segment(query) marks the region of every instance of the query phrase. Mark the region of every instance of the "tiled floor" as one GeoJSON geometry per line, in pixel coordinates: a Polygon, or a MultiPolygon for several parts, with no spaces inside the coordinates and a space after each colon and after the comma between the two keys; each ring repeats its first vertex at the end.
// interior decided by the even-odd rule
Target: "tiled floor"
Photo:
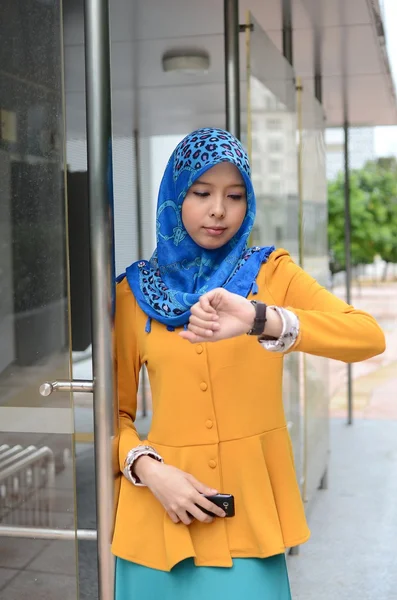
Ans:
{"type": "MultiPolygon", "coordinates": [[[[77,547],[75,541],[56,541],[36,539],[12,538],[0,538],[0,600],[74,600],[78,598],[76,590],[77,547]]],[[[12,524],[20,526],[49,526],[47,504],[50,494],[53,498],[51,515],[52,519],[51,527],[73,529],[75,520],[74,516],[75,506],[73,468],[71,464],[55,476],[55,490],[42,489],[39,493],[40,498],[39,511],[35,510],[36,503],[33,498],[22,508],[16,511],[11,519],[5,518],[2,524],[12,524]]]]}
{"type": "Polygon", "coordinates": [[[5,600],[74,600],[78,597],[77,592],[77,580],[75,576],[61,574],[55,575],[51,573],[40,573],[28,570],[24,570],[17,575],[0,593],[0,597],[5,600]]]}
{"type": "Polygon", "coordinates": [[[17,569],[8,569],[1,567],[0,568],[0,598],[1,596],[1,590],[5,591],[4,590],[4,589],[8,583],[20,573],[21,572],[17,569]]]}
{"type": "Polygon", "coordinates": [[[6,600],[52,600],[56,599],[69,600],[76,600],[76,555],[74,542],[64,541],[58,542],[30,539],[7,539],[7,543],[2,543],[0,547],[0,598],[6,600]]]}
{"type": "Polygon", "coordinates": [[[319,491],[312,505],[309,518],[312,535],[311,540],[301,547],[299,556],[290,556],[288,560],[293,600],[397,600],[397,594],[397,421],[373,420],[358,420],[352,427],[346,426],[343,420],[331,419],[331,444],[332,450],[329,471],[329,490],[319,491]]]}
{"type": "Polygon", "coordinates": [[[334,387],[331,403],[331,454],[329,469],[329,490],[318,492],[311,506],[309,520],[312,533],[311,540],[300,548],[300,555],[288,557],[293,600],[397,600],[397,505],[395,500],[397,493],[397,316],[396,308],[397,284],[387,284],[374,288],[362,288],[361,293],[354,292],[352,302],[356,308],[368,311],[376,317],[386,333],[387,347],[385,354],[353,367],[354,411],[354,426],[346,426],[346,367],[341,363],[331,362],[331,383],[334,387]]]}

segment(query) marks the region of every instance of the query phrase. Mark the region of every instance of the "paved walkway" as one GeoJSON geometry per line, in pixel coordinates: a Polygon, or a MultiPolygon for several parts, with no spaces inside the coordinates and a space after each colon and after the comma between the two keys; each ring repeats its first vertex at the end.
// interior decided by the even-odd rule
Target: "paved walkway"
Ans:
{"type": "Polygon", "coordinates": [[[360,419],[350,428],[340,419],[331,419],[331,455],[328,490],[318,492],[311,508],[309,519],[312,535],[310,541],[301,547],[299,556],[290,556],[288,560],[293,600],[397,600],[397,421],[371,420],[360,419]]]}
{"type": "Polygon", "coordinates": [[[351,302],[357,307],[371,312],[384,328],[387,340],[387,349],[384,355],[353,366],[354,390],[354,425],[346,426],[346,366],[334,361],[331,365],[331,454],[329,472],[329,489],[317,493],[310,510],[309,521],[312,533],[311,541],[301,547],[299,556],[288,557],[293,600],[397,600],[397,353],[397,284],[387,284],[376,287],[364,287],[359,294],[356,289],[351,302]]]}
{"type": "MultiPolygon", "coordinates": [[[[389,283],[376,286],[362,287],[361,291],[354,288],[352,298],[352,303],[355,307],[369,312],[375,316],[385,332],[387,347],[384,354],[364,362],[353,365],[354,418],[371,419],[397,419],[397,399],[396,394],[397,372],[397,284],[389,283]]],[[[331,404],[330,408],[331,416],[338,417],[346,417],[347,391],[347,370],[345,364],[332,360],[330,367],[331,404]]],[[[342,297],[343,290],[339,289],[334,292],[342,297]]]]}

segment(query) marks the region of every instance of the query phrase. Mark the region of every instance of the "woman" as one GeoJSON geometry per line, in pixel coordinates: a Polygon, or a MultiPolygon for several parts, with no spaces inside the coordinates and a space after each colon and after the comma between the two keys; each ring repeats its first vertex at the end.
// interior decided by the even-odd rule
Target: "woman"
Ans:
{"type": "Polygon", "coordinates": [[[116,353],[120,417],[119,464],[122,476],[112,549],[116,557],[116,600],[144,597],[148,600],[240,599],[246,593],[251,600],[288,600],[290,596],[284,549],[307,541],[309,533],[294,470],[292,451],[282,405],[282,378],[283,352],[296,350],[349,362],[363,360],[384,351],[384,336],[372,316],[356,310],[334,297],[294,264],[286,251],[267,247],[246,248],[255,217],[255,199],[247,156],[241,144],[224,130],[202,129],[187,136],[176,148],[166,168],[160,188],[157,213],[157,248],[151,260],[134,263],[118,281],[116,305],[116,353]],[[141,441],[134,426],[139,371],[143,363],[148,368],[153,400],[153,418],[148,440],[141,441]],[[241,328],[241,316],[226,323],[214,297],[204,295],[212,290],[232,293],[249,311],[241,328]],[[206,497],[220,492],[235,496],[235,516],[230,518],[206,497]],[[187,344],[183,337],[194,341],[239,336],[213,344],[187,344]],[[257,300],[256,308],[248,301],[257,300]]]}

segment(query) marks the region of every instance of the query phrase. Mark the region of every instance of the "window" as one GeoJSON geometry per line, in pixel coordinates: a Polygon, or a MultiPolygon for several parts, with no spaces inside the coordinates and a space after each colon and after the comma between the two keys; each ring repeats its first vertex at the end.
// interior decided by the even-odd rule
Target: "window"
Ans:
{"type": "Polygon", "coordinates": [[[281,124],[281,120],[279,119],[274,119],[271,118],[267,119],[267,127],[268,129],[273,131],[277,131],[281,130],[282,125],[281,124]]]}
{"type": "Polygon", "coordinates": [[[270,194],[279,195],[281,192],[281,182],[278,180],[271,180],[269,183],[270,194]]]}
{"type": "Polygon", "coordinates": [[[256,153],[260,153],[261,151],[261,147],[259,141],[259,139],[255,136],[253,136],[252,139],[252,151],[256,153]]]}
{"type": "Polygon", "coordinates": [[[273,138],[268,140],[268,152],[271,153],[281,153],[283,150],[283,144],[282,139],[278,138],[273,138]]]}
{"type": "Polygon", "coordinates": [[[253,175],[252,181],[253,185],[256,195],[260,195],[262,193],[263,189],[263,180],[261,175],[257,174],[258,175],[253,175]]]}
{"type": "Polygon", "coordinates": [[[269,162],[269,172],[272,174],[281,174],[282,167],[282,163],[281,160],[275,159],[270,159],[269,162]]]}

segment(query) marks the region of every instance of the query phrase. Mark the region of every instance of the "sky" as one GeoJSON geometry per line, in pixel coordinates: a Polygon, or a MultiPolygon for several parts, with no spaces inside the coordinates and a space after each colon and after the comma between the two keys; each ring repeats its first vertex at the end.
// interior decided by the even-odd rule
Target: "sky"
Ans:
{"type": "MultiPolygon", "coordinates": [[[[397,89],[397,0],[384,0],[380,3],[382,4],[387,46],[391,69],[396,89],[397,89]]],[[[375,130],[375,151],[378,156],[388,156],[393,155],[397,156],[397,126],[392,127],[377,127],[375,130]]]]}

